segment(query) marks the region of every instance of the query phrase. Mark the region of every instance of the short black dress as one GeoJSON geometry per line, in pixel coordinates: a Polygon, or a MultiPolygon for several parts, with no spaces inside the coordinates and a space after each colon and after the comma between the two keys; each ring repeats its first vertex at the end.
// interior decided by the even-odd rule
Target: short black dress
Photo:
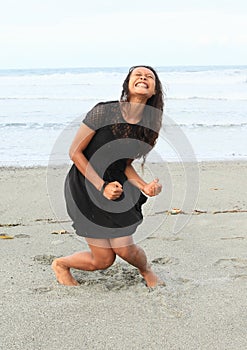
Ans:
{"type": "Polygon", "coordinates": [[[125,170],[128,159],[136,159],[147,153],[151,148],[148,142],[140,141],[140,135],[145,134],[145,127],[140,124],[130,124],[125,121],[121,112],[120,103],[117,101],[99,103],[88,113],[82,122],[95,131],[94,135],[87,147],[83,153],[99,176],[108,182],[117,181],[121,183],[123,187],[123,194],[116,200],[109,200],[88,181],[77,168],[74,163],[71,167],[65,181],[65,196],[67,211],[73,222],[73,226],[77,234],[84,237],[95,238],[113,238],[131,235],[135,232],[137,227],[143,221],[142,209],[142,205],[146,202],[147,198],[141,191],[130,183],[125,174],[125,170]]]}

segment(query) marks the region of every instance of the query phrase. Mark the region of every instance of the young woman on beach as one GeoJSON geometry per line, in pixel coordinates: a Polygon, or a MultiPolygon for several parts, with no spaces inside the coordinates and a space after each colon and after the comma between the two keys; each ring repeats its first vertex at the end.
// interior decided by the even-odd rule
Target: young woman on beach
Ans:
{"type": "Polygon", "coordinates": [[[73,164],[65,180],[65,195],[67,210],[77,234],[86,238],[90,250],[55,259],[52,264],[57,280],[61,284],[75,286],[79,284],[72,275],[70,271],[71,268],[89,271],[109,268],[115,260],[116,255],[137,268],[145,280],[148,287],[153,287],[159,284],[164,284],[152,270],[143,249],[134,243],[132,236],[143,219],[142,212],[142,206],[146,201],[148,196],[157,196],[161,191],[162,187],[157,178],[147,184],[137,173],[132,164],[134,159],[143,158],[143,163],[147,154],[155,145],[162,122],[163,103],[163,96],[162,85],[156,72],[152,67],[140,66],[131,67],[124,82],[120,101],[103,102],[98,104],[87,114],[72,143],[70,150],[70,154],[73,164]]]}

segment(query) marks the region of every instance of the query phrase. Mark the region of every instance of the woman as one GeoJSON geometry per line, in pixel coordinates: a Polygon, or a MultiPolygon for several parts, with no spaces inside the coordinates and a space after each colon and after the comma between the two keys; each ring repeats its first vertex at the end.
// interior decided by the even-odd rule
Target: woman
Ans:
{"type": "Polygon", "coordinates": [[[71,168],[65,182],[65,196],[68,213],[73,221],[73,225],[78,235],[85,237],[91,251],[80,252],[54,260],[52,267],[59,283],[66,285],[79,285],[70,272],[71,268],[90,271],[107,268],[113,264],[117,255],[138,269],[145,280],[148,287],[153,287],[160,283],[164,284],[153,271],[148,263],[144,250],[134,243],[132,236],[138,226],[142,221],[142,206],[146,201],[148,196],[155,196],[161,192],[162,187],[157,178],[147,184],[137,173],[132,165],[133,160],[143,157],[143,163],[147,154],[154,146],[161,126],[163,107],[163,97],[162,86],[156,71],[150,66],[136,66],[131,68],[124,82],[120,101],[106,102],[97,104],[86,116],[73,141],[70,150],[70,156],[74,164],[71,168]]]}

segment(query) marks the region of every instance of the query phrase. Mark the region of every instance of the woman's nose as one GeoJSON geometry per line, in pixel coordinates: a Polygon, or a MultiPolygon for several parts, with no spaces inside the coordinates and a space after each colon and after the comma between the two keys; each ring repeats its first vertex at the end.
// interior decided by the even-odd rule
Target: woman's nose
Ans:
{"type": "Polygon", "coordinates": [[[145,76],[141,76],[142,81],[143,80],[146,80],[146,77],[145,76]]]}

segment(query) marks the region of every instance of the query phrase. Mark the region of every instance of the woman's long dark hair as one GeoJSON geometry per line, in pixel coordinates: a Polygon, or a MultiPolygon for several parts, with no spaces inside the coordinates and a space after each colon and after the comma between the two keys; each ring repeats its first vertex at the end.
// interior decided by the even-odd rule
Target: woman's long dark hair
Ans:
{"type": "MultiPolygon", "coordinates": [[[[129,102],[129,82],[132,71],[136,68],[141,67],[147,68],[153,72],[155,76],[155,89],[156,93],[151,97],[147,100],[146,105],[144,109],[143,121],[145,126],[144,131],[140,129],[140,135],[138,135],[138,138],[143,141],[146,142],[153,148],[157,140],[162,123],[162,119],[164,103],[164,98],[162,85],[157,73],[154,68],[144,65],[137,65],[139,66],[134,66],[130,68],[128,74],[123,83],[121,96],[120,98],[120,102],[129,102]]],[[[144,161],[145,163],[145,158],[147,154],[143,154],[144,161]]]]}

